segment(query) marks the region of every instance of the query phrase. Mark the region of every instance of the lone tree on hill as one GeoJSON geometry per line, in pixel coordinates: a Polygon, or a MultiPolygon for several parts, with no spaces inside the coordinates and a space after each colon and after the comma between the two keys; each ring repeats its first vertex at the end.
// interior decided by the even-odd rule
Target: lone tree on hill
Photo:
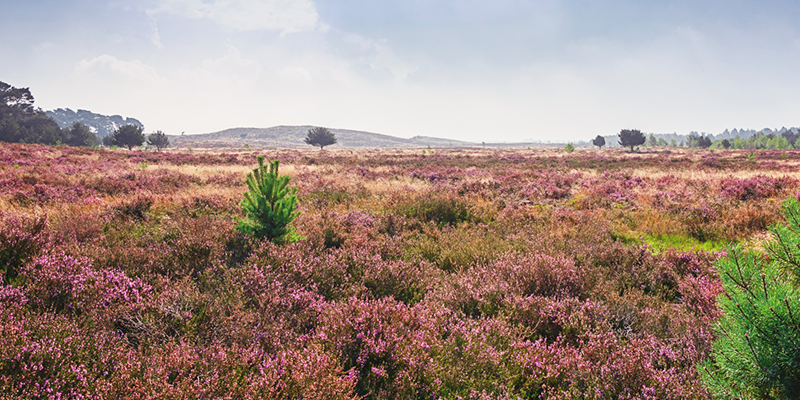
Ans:
{"type": "Polygon", "coordinates": [[[147,141],[151,146],[155,146],[159,152],[163,148],[170,147],[170,142],[166,134],[160,130],[151,134],[147,137],[147,141]]]}
{"type": "Polygon", "coordinates": [[[598,146],[598,148],[601,148],[606,144],[605,141],[604,137],[600,135],[598,135],[592,140],[592,144],[595,146],[598,146]]]}
{"type": "Polygon", "coordinates": [[[646,139],[643,133],[639,130],[631,130],[623,129],[619,134],[619,141],[621,146],[626,147],[630,147],[633,153],[635,146],[639,146],[645,143],[646,139]]]}
{"type": "Polygon", "coordinates": [[[314,146],[319,146],[321,150],[326,146],[335,144],[337,141],[335,135],[326,128],[320,127],[316,127],[309,130],[305,139],[305,143],[314,146]]]}
{"type": "Polygon", "coordinates": [[[125,125],[115,130],[111,137],[110,143],[113,145],[128,147],[129,151],[134,147],[141,146],[145,141],[145,137],[142,132],[144,128],[133,125],[125,125]]]}

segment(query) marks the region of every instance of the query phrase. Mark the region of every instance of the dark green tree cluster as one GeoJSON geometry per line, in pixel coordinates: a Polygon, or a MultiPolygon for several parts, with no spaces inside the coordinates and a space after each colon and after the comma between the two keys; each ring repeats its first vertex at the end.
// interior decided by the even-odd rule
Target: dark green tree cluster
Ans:
{"type": "Polygon", "coordinates": [[[767,245],[768,255],[735,247],[729,250],[728,257],[721,259],[717,264],[725,292],[717,299],[724,313],[717,327],[717,339],[714,343],[711,358],[699,368],[704,381],[712,393],[720,398],[733,399],[800,399],[800,210],[800,203],[793,198],[783,203],[783,211],[786,223],[770,228],[773,238],[767,245]]]}
{"type": "Polygon", "coordinates": [[[114,133],[103,138],[103,144],[107,146],[114,146],[127,147],[130,151],[134,147],[141,146],[145,141],[145,136],[143,132],[143,128],[135,125],[123,125],[114,131],[114,133]]]}
{"type": "Polygon", "coordinates": [[[687,142],[687,147],[694,147],[706,149],[711,147],[713,143],[709,136],[701,135],[697,135],[695,132],[689,135],[687,142]]]}
{"type": "Polygon", "coordinates": [[[17,88],[0,81],[0,142],[39,143],[54,145],[59,143],[75,146],[94,146],[97,142],[95,135],[83,124],[77,123],[68,128],[61,129],[53,119],[48,117],[42,110],[34,107],[34,98],[28,88],[17,88]]]}
{"type": "Polygon", "coordinates": [[[724,148],[757,150],[760,149],[785,149],[800,148],[800,132],[787,131],[779,135],[769,133],[759,132],[752,136],[744,139],[737,137],[727,141],[728,147],[725,147],[725,141],[716,142],[712,145],[712,149],[721,147],[724,148]]]}
{"type": "Polygon", "coordinates": [[[295,242],[303,238],[296,233],[291,225],[292,221],[300,214],[297,208],[296,188],[287,186],[291,177],[278,175],[279,160],[272,161],[268,169],[264,162],[264,156],[257,157],[258,165],[247,177],[248,192],[244,193],[244,197],[240,204],[245,214],[245,218],[240,219],[236,228],[242,233],[252,235],[259,239],[266,239],[276,243],[295,242]]]}
{"type": "MultiPolygon", "coordinates": [[[[658,137],[652,133],[646,135],[638,130],[622,130],[619,134],[619,144],[623,147],[629,147],[633,152],[636,146],[645,145],[649,147],[682,147],[708,149],[714,150],[721,149],[746,149],[750,150],[769,149],[773,150],[780,149],[800,149],[800,128],[783,129],[781,133],[759,132],[744,138],[739,136],[713,141],[713,135],[699,134],[693,131],[682,141],[677,144],[674,133],[669,143],[662,137],[658,137]]],[[[603,137],[598,135],[591,143],[601,148],[598,139],[605,141],[603,137]]]]}

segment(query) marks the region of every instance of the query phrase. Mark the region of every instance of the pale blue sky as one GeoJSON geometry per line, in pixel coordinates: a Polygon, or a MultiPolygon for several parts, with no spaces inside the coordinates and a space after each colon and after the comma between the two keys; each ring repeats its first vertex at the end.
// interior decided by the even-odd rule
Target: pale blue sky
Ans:
{"type": "Polygon", "coordinates": [[[149,131],[201,133],[241,126],[261,127],[302,124],[363,130],[403,136],[427,135],[474,141],[581,140],[631,127],[650,132],[719,132],[727,128],[800,126],[800,1],[643,1],[473,0],[152,0],[130,1],[89,0],[25,1],[0,0],[0,80],[16,86],[30,87],[39,107],[80,109],[139,118],[149,131]]]}

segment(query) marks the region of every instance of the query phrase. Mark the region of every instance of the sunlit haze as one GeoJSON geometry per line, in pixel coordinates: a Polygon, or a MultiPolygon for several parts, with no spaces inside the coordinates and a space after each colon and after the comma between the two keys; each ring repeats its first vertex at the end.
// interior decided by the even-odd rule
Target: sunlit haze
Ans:
{"type": "Polygon", "coordinates": [[[586,140],[628,128],[657,133],[719,132],[735,128],[757,129],[800,125],[800,1],[766,1],[442,0],[163,0],[123,1],[96,0],[0,1],[0,80],[18,87],[30,87],[38,107],[79,109],[138,118],[148,131],[204,133],[237,127],[267,127],[279,125],[310,125],[368,131],[404,137],[422,135],[470,141],[555,141],[586,140]]]}

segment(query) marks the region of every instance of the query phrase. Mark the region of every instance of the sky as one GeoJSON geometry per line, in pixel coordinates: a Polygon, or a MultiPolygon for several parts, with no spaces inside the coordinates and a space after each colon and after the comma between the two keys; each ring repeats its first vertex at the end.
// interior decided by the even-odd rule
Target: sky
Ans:
{"type": "Polygon", "coordinates": [[[208,133],[230,128],[309,125],[368,131],[403,137],[422,135],[479,142],[550,141],[581,141],[631,128],[653,133],[721,132],[726,129],[755,129],[800,126],[800,1],[690,0],[665,1],[601,0],[53,0],[32,1],[0,0],[0,80],[17,87],[29,87],[41,109],[71,108],[140,119],[148,133],[159,129],[170,134],[208,133]]]}

